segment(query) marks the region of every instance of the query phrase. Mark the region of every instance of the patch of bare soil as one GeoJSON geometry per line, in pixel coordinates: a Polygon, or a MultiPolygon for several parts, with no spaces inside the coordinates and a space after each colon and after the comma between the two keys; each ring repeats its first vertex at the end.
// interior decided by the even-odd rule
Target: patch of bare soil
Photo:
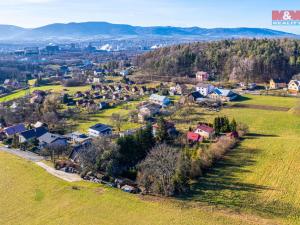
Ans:
{"type": "Polygon", "coordinates": [[[243,108],[258,109],[262,110],[279,111],[288,111],[291,109],[286,107],[270,106],[260,105],[246,104],[242,104],[238,103],[233,105],[232,106],[232,107],[239,108],[243,108]]]}
{"type": "Polygon", "coordinates": [[[106,191],[102,188],[99,188],[95,189],[96,194],[99,194],[100,195],[104,193],[106,191]]]}

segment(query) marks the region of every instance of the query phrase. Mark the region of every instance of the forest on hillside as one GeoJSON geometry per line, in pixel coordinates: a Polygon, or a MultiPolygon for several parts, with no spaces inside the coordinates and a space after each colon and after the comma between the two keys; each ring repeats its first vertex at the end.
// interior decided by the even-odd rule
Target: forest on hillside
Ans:
{"type": "Polygon", "coordinates": [[[241,39],[237,40],[225,40],[213,42],[200,42],[188,44],[184,44],[161,48],[136,57],[136,65],[140,68],[143,73],[161,76],[178,77],[194,77],[197,71],[204,71],[209,72],[214,80],[225,81],[265,82],[272,78],[288,81],[294,75],[300,73],[300,40],[284,39],[241,39]]]}

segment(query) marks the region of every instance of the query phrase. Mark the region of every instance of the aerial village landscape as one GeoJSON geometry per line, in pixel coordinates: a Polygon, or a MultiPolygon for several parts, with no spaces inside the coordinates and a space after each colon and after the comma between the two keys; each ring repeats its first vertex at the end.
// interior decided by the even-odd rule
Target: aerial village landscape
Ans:
{"type": "MultiPolygon", "coordinates": [[[[79,225],[126,224],[300,224],[300,150],[299,146],[300,114],[300,36],[286,25],[287,20],[296,24],[297,11],[272,10],[272,18],[277,27],[267,28],[212,28],[165,26],[138,26],[103,22],[57,23],[31,28],[0,24],[0,195],[0,224],[7,225],[74,224],[79,225]],[[283,19],[285,23],[282,30],[277,26],[283,19]]],[[[8,10],[22,5],[32,14],[30,7],[38,9],[58,9],[58,0],[44,2],[26,1],[9,5],[1,5],[8,10]]],[[[211,3],[202,0],[203,5],[196,7],[209,9],[211,3]]],[[[86,0],[98,9],[99,5],[92,0],[86,0]]],[[[187,3],[180,3],[184,10],[187,3]]]]}

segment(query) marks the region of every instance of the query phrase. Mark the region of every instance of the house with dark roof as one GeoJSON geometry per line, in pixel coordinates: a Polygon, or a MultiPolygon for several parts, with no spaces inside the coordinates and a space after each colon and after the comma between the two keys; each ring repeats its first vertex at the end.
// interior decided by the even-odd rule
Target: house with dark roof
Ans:
{"type": "Polygon", "coordinates": [[[79,132],[75,132],[71,133],[63,136],[69,141],[72,143],[76,144],[80,144],[89,143],[91,142],[91,138],[85,134],[83,134],[79,132]]]}
{"type": "Polygon", "coordinates": [[[7,137],[13,137],[13,136],[25,131],[26,131],[25,125],[23,124],[16,124],[18,125],[11,126],[4,129],[4,133],[5,133],[7,137]]]}
{"type": "Polygon", "coordinates": [[[201,92],[196,91],[191,93],[188,95],[188,98],[191,103],[192,102],[198,102],[204,99],[204,96],[199,93],[201,92]]]}
{"type": "Polygon", "coordinates": [[[60,135],[47,132],[48,133],[46,133],[38,138],[37,138],[39,141],[40,148],[51,147],[53,146],[58,147],[67,147],[68,143],[66,138],[60,135]]]}
{"type": "Polygon", "coordinates": [[[282,81],[284,80],[276,79],[271,79],[270,81],[269,88],[271,89],[275,89],[286,88],[287,86],[286,82],[282,81]]]}
{"type": "Polygon", "coordinates": [[[288,91],[293,94],[296,94],[300,92],[300,81],[296,80],[291,80],[288,85],[288,91]]]}
{"type": "Polygon", "coordinates": [[[43,127],[40,127],[25,131],[20,133],[19,136],[19,142],[21,143],[25,143],[31,140],[37,139],[38,138],[47,133],[48,131],[45,127],[41,126],[43,127]]]}
{"type": "Polygon", "coordinates": [[[145,105],[139,108],[138,119],[140,122],[144,122],[145,120],[154,116],[155,115],[159,114],[160,111],[162,107],[160,107],[162,106],[154,103],[150,103],[150,104],[145,105]]]}
{"type": "Polygon", "coordinates": [[[99,124],[101,123],[97,124],[89,128],[88,132],[89,136],[94,137],[106,136],[112,134],[112,128],[110,126],[103,124],[99,124]]]}

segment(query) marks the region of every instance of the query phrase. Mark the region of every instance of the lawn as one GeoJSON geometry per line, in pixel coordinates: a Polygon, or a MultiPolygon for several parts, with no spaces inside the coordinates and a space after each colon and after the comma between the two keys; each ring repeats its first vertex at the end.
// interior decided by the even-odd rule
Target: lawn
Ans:
{"type": "Polygon", "coordinates": [[[50,90],[54,92],[62,92],[63,90],[67,90],[66,93],[73,94],[77,92],[78,91],[83,91],[90,90],[90,85],[78,87],[64,87],[61,85],[46,85],[48,86],[44,86],[38,87],[30,88],[30,90],[23,90],[17,91],[13,93],[6,96],[0,98],[0,102],[11,101],[20,98],[24,97],[28,92],[29,91],[31,93],[36,90],[50,91],[50,90]]]}
{"type": "MultiPolygon", "coordinates": [[[[103,110],[98,113],[89,115],[87,120],[76,121],[72,121],[70,122],[75,123],[78,130],[86,133],[89,127],[94,125],[98,123],[101,123],[114,126],[113,125],[113,123],[111,119],[112,114],[119,114],[124,117],[126,118],[128,115],[132,110],[136,110],[138,105],[144,99],[139,99],[141,100],[132,101],[126,104],[122,104],[112,108],[103,110]]],[[[141,124],[126,121],[122,123],[121,129],[122,131],[130,129],[135,129],[141,127],[141,124]]]]}
{"type": "Polygon", "coordinates": [[[291,97],[284,97],[274,96],[254,95],[244,95],[236,101],[232,102],[234,103],[253,104],[257,105],[274,106],[285,107],[290,108],[294,106],[295,106],[296,103],[300,102],[300,100],[299,98],[291,97]]]}
{"type": "MultiPolygon", "coordinates": [[[[183,200],[211,204],[219,207],[230,208],[234,210],[277,219],[287,224],[300,224],[300,149],[299,145],[300,139],[299,135],[300,131],[300,117],[287,112],[283,112],[264,110],[228,108],[223,110],[219,113],[205,112],[198,108],[191,114],[186,119],[194,118],[190,124],[180,124],[181,129],[187,131],[189,126],[193,126],[200,121],[207,121],[212,122],[214,117],[218,115],[226,115],[229,117],[248,124],[250,128],[250,134],[241,143],[236,149],[229,154],[201,179],[193,184],[192,192],[188,195],[182,197],[183,200]]],[[[292,102],[296,102],[294,98],[284,98],[287,102],[277,97],[257,96],[249,101],[253,104],[259,104],[274,105],[274,100],[278,100],[275,106],[286,107],[292,107],[292,102]]],[[[176,117],[180,121],[181,118],[176,117]]]]}
{"type": "Polygon", "coordinates": [[[256,217],[244,216],[228,212],[216,211],[207,207],[202,207],[196,208],[176,201],[137,196],[124,193],[119,190],[98,185],[84,182],[73,184],[67,183],[48,174],[42,169],[32,163],[0,151],[0,219],[0,224],[11,225],[57,225],[61,224],[68,225],[74,224],[79,225],[104,224],[140,224],[138,225],[149,224],[201,224],[205,225],[210,224],[259,224],[256,217]],[[81,190],[75,190],[72,186],[77,186],[81,190]]]}

